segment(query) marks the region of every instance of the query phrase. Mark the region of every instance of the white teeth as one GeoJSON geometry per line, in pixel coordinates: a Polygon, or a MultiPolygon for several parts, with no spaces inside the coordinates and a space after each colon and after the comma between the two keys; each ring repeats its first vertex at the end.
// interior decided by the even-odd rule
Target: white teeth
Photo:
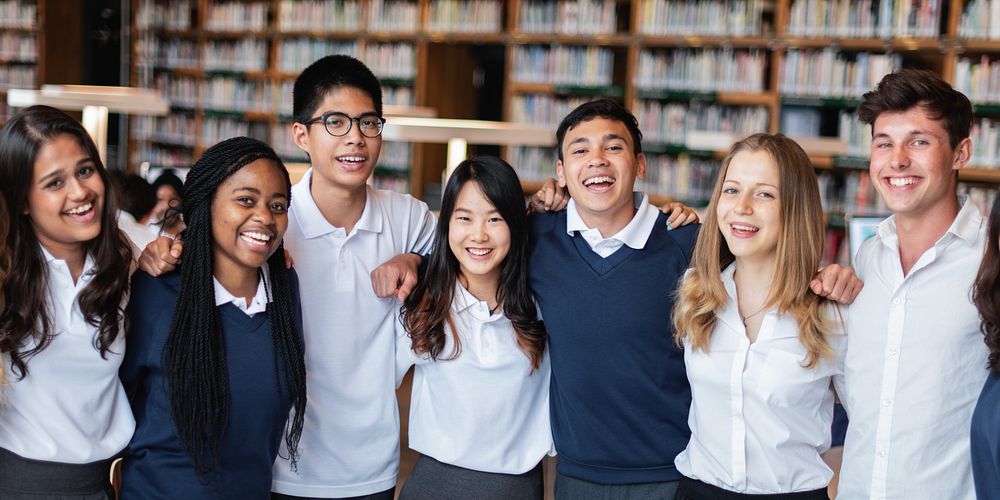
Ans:
{"type": "Polygon", "coordinates": [[[585,180],[583,185],[587,186],[598,183],[603,183],[614,184],[614,179],[609,176],[596,176],[598,177],[593,177],[585,180]]]}
{"type": "Polygon", "coordinates": [[[735,230],[751,232],[755,232],[759,230],[758,229],[752,226],[745,225],[739,224],[731,224],[731,227],[735,230]]]}
{"type": "Polygon", "coordinates": [[[362,162],[366,160],[366,158],[362,156],[342,156],[337,158],[339,161],[352,162],[362,162]]]}
{"type": "Polygon", "coordinates": [[[88,211],[93,207],[92,203],[85,204],[70,210],[67,210],[65,213],[72,215],[77,215],[82,214],[88,211]]]}
{"type": "Polygon", "coordinates": [[[890,185],[898,187],[915,184],[917,181],[917,179],[910,177],[905,178],[889,178],[890,185]]]}
{"type": "Polygon", "coordinates": [[[472,254],[478,256],[483,256],[488,254],[492,252],[492,249],[483,249],[471,248],[467,248],[467,251],[472,254]]]}
{"type": "Polygon", "coordinates": [[[240,238],[249,243],[254,244],[262,244],[266,245],[272,238],[272,236],[267,234],[256,232],[244,232],[246,233],[241,233],[240,238]]]}

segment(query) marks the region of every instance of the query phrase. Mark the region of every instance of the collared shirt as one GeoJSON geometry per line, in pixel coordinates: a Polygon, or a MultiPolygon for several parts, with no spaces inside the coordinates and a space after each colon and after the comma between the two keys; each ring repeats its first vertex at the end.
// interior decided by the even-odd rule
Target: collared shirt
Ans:
{"type": "Polygon", "coordinates": [[[866,285],[849,309],[847,327],[851,340],[846,354],[843,380],[836,387],[850,418],[839,485],[839,499],[975,499],[970,460],[970,426],[972,411],[988,373],[986,366],[987,351],[979,330],[980,318],[969,297],[987,240],[985,222],[973,204],[966,202],[945,234],[921,256],[906,277],[902,272],[895,216],[879,224],[876,235],[863,244],[856,259],[856,274],[866,285]]]}
{"type": "Polygon", "coordinates": [[[534,468],[546,454],[553,453],[549,414],[549,393],[550,367],[547,353],[538,369],[532,372],[530,360],[518,346],[511,322],[501,311],[491,314],[487,303],[479,300],[461,285],[456,284],[450,316],[460,337],[461,349],[457,358],[449,359],[455,351],[452,329],[446,325],[444,354],[434,361],[427,354],[418,356],[413,353],[410,340],[402,326],[398,325],[397,356],[397,379],[401,379],[411,365],[416,364],[410,405],[409,434],[410,448],[445,463],[469,469],[493,473],[522,474],[534,468]]]}
{"type": "Polygon", "coordinates": [[[692,434],[688,446],[675,460],[678,471],[687,476],[733,492],[753,494],[769,494],[808,491],[826,487],[833,474],[820,456],[830,447],[834,395],[831,386],[834,376],[841,374],[841,360],[847,343],[835,309],[828,310],[834,331],[826,338],[835,355],[830,359],[821,359],[813,368],[803,368],[808,353],[799,338],[799,329],[795,318],[772,309],[764,313],[757,340],[751,345],[738,311],[734,262],[720,276],[730,299],[718,315],[707,350],[695,350],[685,341],[685,366],[693,397],[688,421],[692,434]]]}
{"type": "Polygon", "coordinates": [[[633,201],[637,212],[626,226],[614,235],[604,238],[597,228],[591,228],[584,222],[579,213],[574,200],[570,200],[567,206],[567,232],[571,237],[578,233],[582,236],[594,252],[602,257],[606,258],[625,245],[638,250],[643,248],[660,212],[649,203],[646,194],[639,192],[633,192],[633,201]]]}
{"type": "MultiPolygon", "coordinates": [[[[0,389],[5,400],[0,406],[0,447],[28,459],[65,463],[86,463],[110,458],[126,447],[136,425],[118,373],[125,350],[125,334],[121,332],[104,358],[94,344],[97,328],[86,321],[78,305],[78,295],[92,279],[93,259],[88,255],[81,275],[75,284],[65,261],[57,259],[42,246],[47,268],[49,310],[54,335],[47,347],[27,361],[28,374],[20,380],[12,371],[7,373],[7,386],[0,389]]],[[[9,356],[4,354],[2,360],[6,368],[10,366],[9,356]]]]}
{"type": "Polygon", "coordinates": [[[436,221],[425,204],[410,196],[368,187],[364,211],[350,233],[329,223],[321,213],[310,191],[312,169],[294,186],[285,245],[295,261],[300,284],[303,319],[308,396],[297,471],[291,471],[289,461],[277,460],[274,469],[274,492],[303,497],[355,497],[383,491],[396,485],[399,448],[399,423],[395,391],[395,326],[398,306],[394,298],[379,299],[372,289],[370,273],[379,265],[401,253],[430,251],[436,221]]]}
{"type": "Polygon", "coordinates": [[[248,305],[246,297],[237,297],[231,293],[213,276],[215,303],[216,307],[229,303],[233,304],[244,313],[251,317],[258,313],[266,311],[268,303],[273,300],[268,293],[268,286],[269,282],[268,273],[268,266],[265,262],[261,269],[262,272],[255,295],[248,305]]]}

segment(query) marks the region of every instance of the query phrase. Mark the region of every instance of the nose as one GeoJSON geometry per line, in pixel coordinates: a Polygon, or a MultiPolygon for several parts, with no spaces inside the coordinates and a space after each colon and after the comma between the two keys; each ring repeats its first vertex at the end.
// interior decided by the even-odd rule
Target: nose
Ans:
{"type": "Polygon", "coordinates": [[[734,208],[735,212],[740,215],[751,215],[753,212],[753,207],[752,198],[750,193],[740,195],[734,208]]]}
{"type": "Polygon", "coordinates": [[[253,212],[253,220],[264,225],[270,225],[274,223],[274,215],[268,203],[261,202],[256,206],[253,212]]]}
{"type": "Polygon", "coordinates": [[[598,147],[593,150],[588,159],[587,167],[604,167],[608,165],[608,162],[603,148],[598,147]]]}
{"type": "Polygon", "coordinates": [[[488,234],[486,230],[486,225],[484,221],[480,223],[476,224],[473,228],[470,238],[473,242],[481,243],[486,241],[489,239],[488,234]]]}
{"type": "Polygon", "coordinates": [[[92,190],[75,177],[68,181],[68,197],[72,200],[77,201],[81,201],[88,197],[92,190]]]}
{"type": "Polygon", "coordinates": [[[900,146],[894,146],[891,157],[891,167],[899,169],[907,168],[909,164],[909,160],[908,156],[904,147],[900,146]]]}
{"type": "Polygon", "coordinates": [[[348,145],[364,145],[367,139],[361,132],[360,121],[356,119],[352,119],[350,129],[344,137],[348,145]]]}

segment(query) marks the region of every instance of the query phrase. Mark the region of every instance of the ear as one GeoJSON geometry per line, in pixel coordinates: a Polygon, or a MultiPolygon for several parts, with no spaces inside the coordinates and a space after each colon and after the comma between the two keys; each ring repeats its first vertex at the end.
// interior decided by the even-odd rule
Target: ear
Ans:
{"type": "Polygon", "coordinates": [[[296,122],[291,125],[291,132],[295,145],[304,152],[308,154],[309,152],[309,131],[306,125],[296,122]]]}
{"type": "Polygon", "coordinates": [[[560,188],[564,188],[568,185],[565,177],[564,167],[561,160],[556,160],[556,174],[557,184],[560,188]]]}
{"type": "Polygon", "coordinates": [[[964,138],[957,146],[954,151],[953,166],[952,165],[953,170],[961,169],[967,165],[971,157],[971,140],[968,138],[964,138]]]}
{"type": "Polygon", "coordinates": [[[646,158],[642,152],[636,158],[636,177],[639,179],[645,179],[647,171],[647,165],[646,158]]]}

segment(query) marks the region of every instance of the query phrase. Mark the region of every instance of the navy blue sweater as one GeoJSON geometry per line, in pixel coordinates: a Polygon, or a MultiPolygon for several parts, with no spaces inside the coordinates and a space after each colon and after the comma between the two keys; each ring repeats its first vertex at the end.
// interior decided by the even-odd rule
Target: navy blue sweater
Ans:
{"type": "Polygon", "coordinates": [[[976,493],[979,500],[1000,500],[1000,377],[995,373],[991,373],[984,386],[972,417],[971,432],[971,444],[972,466],[976,493]]]}
{"type": "MultiPolygon", "coordinates": [[[[170,329],[180,287],[180,279],[176,271],[156,279],[140,271],[133,276],[131,299],[127,311],[129,322],[126,355],[120,373],[136,419],[136,430],[125,452],[122,474],[121,499],[270,499],[271,470],[281,442],[290,407],[290,400],[277,375],[268,313],[258,313],[251,318],[232,304],[218,306],[219,323],[223,332],[230,383],[229,419],[219,446],[219,462],[213,471],[198,476],[174,428],[162,358],[163,351],[170,329]]],[[[291,272],[296,318],[301,332],[297,277],[291,272]]]]}
{"type": "Polygon", "coordinates": [[[553,435],[559,456],[558,471],[564,475],[600,484],[621,484],[680,480],[673,459],[686,447],[690,434],[687,422],[691,398],[681,350],[674,346],[671,318],[675,290],[689,263],[699,226],[687,226],[667,232],[665,228],[666,217],[661,213],[643,250],[635,250],[624,246],[605,259],[593,252],[581,236],[571,237],[566,233],[566,212],[532,216],[531,286],[540,307],[548,333],[552,371],[550,396],[553,435]]]}

